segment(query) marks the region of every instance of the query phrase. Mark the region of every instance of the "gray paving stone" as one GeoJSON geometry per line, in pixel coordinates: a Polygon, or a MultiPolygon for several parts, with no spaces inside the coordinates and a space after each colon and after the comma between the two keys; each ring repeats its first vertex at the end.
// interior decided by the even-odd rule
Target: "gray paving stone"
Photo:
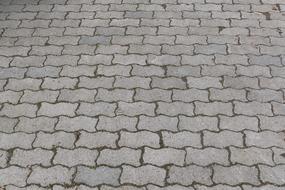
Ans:
{"type": "Polygon", "coordinates": [[[98,124],[96,127],[97,130],[112,131],[119,131],[124,129],[128,131],[135,131],[137,130],[136,127],[138,120],[139,119],[135,118],[123,116],[111,117],[101,116],[100,115],[98,124]]]}
{"type": "Polygon", "coordinates": [[[151,183],[154,184],[162,186],[165,184],[166,173],[165,169],[164,169],[150,165],[143,165],[145,166],[137,167],[137,168],[130,166],[123,166],[123,168],[121,176],[121,183],[123,184],[127,183],[131,183],[139,185],[143,185],[151,183]]]}
{"type": "Polygon", "coordinates": [[[218,120],[216,117],[198,116],[194,117],[190,117],[180,116],[179,118],[179,122],[178,126],[179,130],[184,130],[196,132],[204,130],[216,131],[220,130],[218,128],[218,120]]]}
{"type": "Polygon", "coordinates": [[[95,128],[97,124],[98,120],[97,118],[93,118],[82,116],[71,118],[63,116],[61,116],[56,124],[55,129],[58,130],[68,131],[71,132],[83,130],[90,132],[95,132],[96,130],[95,128]]]}
{"type": "Polygon", "coordinates": [[[107,165],[115,167],[124,164],[126,164],[134,166],[139,166],[140,164],[141,150],[136,150],[128,148],[123,148],[115,150],[107,149],[101,151],[99,156],[96,162],[99,165],[107,165]]]}
{"type": "Polygon", "coordinates": [[[54,127],[57,120],[56,118],[41,117],[33,118],[21,117],[20,116],[19,121],[15,128],[15,131],[30,133],[41,131],[51,132],[54,131],[54,127]]]}
{"type": "Polygon", "coordinates": [[[95,148],[106,147],[115,148],[117,147],[116,142],[117,141],[119,136],[115,133],[101,132],[93,133],[81,132],[79,138],[76,142],[76,147],[80,147],[95,148]]]}
{"type": "Polygon", "coordinates": [[[75,116],[75,111],[78,105],[79,104],[63,103],[58,103],[54,104],[46,103],[42,103],[40,109],[39,109],[37,114],[40,116],[49,116],[51,117],[64,115],[65,116],[71,116],[69,117],[75,116]]]}
{"type": "Polygon", "coordinates": [[[211,169],[207,168],[200,167],[200,166],[191,165],[189,166],[183,167],[171,166],[169,170],[169,176],[167,180],[167,182],[172,183],[177,183],[181,184],[185,186],[191,185],[193,182],[202,183],[207,185],[211,185],[213,183],[211,179],[212,172],[211,169]]]}
{"type": "Polygon", "coordinates": [[[51,164],[51,160],[54,154],[52,151],[45,150],[38,148],[37,148],[33,150],[27,150],[15,149],[11,158],[10,163],[14,165],[18,165],[24,167],[31,166],[36,164],[44,166],[50,166],[51,164]]]}
{"type": "Polygon", "coordinates": [[[143,157],[143,162],[148,164],[152,164],[158,166],[162,166],[166,165],[171,164],[182,166],[184,165],[184,161],[186,153],[182,150],[173,149],[173,148],[154,149],[149,148],[145,148],[144,150],[143,157]]]}
{"type": "Polygon", "coordinates": [[[121,131],[120,134],[120,138],[118,142],[118,145],[122,147],[126,147],[137,148],[145,146],[156,148],[159,148],[160,146],[160,138],[158,134],[153,132],[145,131],[133,132],[121,131]]]}
{"type": "Polygon", "coordinates": [[[73,150],[59,148],[56,151],[55,157],[53,159],[53,163],[56,164],[60,164],[68,167],[72,167],[78,165],[95,166],[95,161],[98,155],[98,151],[96,150],[91,150],[82,148],[78,148],[73,150]]]}
{"type": "Polygon", "coordinates": [[[252,147],[250,148],[243,149],[232,147],[230,147],[231,157],[231,159],[230,157],[232,163],[236,163],[248,165],[250,166],[256,164],[261,164],[274,165],[272,158],[272,151],[269,149],[264,149],[252,147]]]}
{"type": "Polygon", "coordinates": [[[40,132],[38,133],[36,138],[32,145],[35,147],[40,147],[48,149],[53,149],[54,147],[73,148],[74,146],[75,139],[75,135],[71,133],[68,133],[61,131],[53,133],[48,133],[40,132]]]}
{"type": "Polygon", "coordinates": [[[139,118],[138,129],[144,130],[155,131],[166,130],[173,131],[177,131],[178,119],[175,117],[170,117],[161,115],[161,116],[152,117],[144,116],[140,116],[139,118]]]}
{"type": "Polygon", "coordinates": [[[98,167],[94,169],[89,168],[84,166],[79,166],[74,180],[77,183],[81,183],[86,184],[90,186],[94,186],[102,184],[115,185],[119,185],[119,179],[121,172],[122,171],[118,168],[112,168],[104,166],[98,167]]]}
{"type": "Polygon", "coordinates": [[[1,176],[0,182],[1,186],[9,185],[13,185],[22,187],[26,186],[26,180],[30,172],[29,169],[25,168],[21,168],[17,166],[12,166],[5,168],[1,168],[0,171],[2,178],[1,176]]]}
{"type": "Polygon", "coordinates": [[[64,185],[65,184],[71,184],[72,175],[75,173],[75,168],[69,169],[62,166],[55,166],[47,168],[43,168],[39,166],[34,166],[30,175],[27,180],[27,183],[31,184],[34,183],[39,184],[43,186],[48,186],[55,183],[64,185]]]}
{"type": "Polygon", "coordinates": [[[230,185],[237,185],[240,183],[248,183],[254,185],[259,185],[260,183],[259,179],[258,178],[258,170],[254,167],[248,167],[241,165],[236,165],[234,166],[229,167],[219,166],[214,166],[214,172],[213,181],[217,183],[224,183],[230,185]]]}
{"type": "Polygon", "coordinates": [[[224,165],[229,165],[229,154],[227,150],[214,148],[209,147],[209,148],[200,149],[190,148],[186,148],[186,164],[195,164],[203,166],[205,166],[209,165],[213,163],[224,165]]]}

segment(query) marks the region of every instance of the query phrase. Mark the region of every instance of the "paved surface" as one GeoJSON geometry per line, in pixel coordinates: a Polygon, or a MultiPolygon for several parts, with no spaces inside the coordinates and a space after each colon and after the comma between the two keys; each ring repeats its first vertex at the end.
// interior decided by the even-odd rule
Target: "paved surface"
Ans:
{"type": "Polygon", "coordinates": [[[285,73],[285,0],[0,0],[0,186],[8,190],[64,190],[86,190],[90,189],[101,190],[285,190],[285,107],[284,103],[285,73]]]}

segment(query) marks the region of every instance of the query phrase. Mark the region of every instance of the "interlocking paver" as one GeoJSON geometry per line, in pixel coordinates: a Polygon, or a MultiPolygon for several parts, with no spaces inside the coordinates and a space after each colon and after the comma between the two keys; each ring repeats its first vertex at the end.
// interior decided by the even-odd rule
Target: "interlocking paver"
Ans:
{"type": "Polygon", "coordinates": [[[17,190],[162,190],[284,190],[285,143],[284,139],[285,105],[285,37],[284,0],[97,0],[0,0],[0,189],[17,190]]]}

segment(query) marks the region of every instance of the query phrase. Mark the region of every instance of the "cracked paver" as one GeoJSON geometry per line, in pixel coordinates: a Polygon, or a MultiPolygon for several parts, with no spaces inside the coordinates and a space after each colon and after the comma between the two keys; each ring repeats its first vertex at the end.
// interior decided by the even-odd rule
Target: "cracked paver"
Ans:
{"type": "Polygon", "coordinates": [[[0,0],[0,189],[11,190],[193,190],[285,190],[285,22],[285,0],[0,0]]]}

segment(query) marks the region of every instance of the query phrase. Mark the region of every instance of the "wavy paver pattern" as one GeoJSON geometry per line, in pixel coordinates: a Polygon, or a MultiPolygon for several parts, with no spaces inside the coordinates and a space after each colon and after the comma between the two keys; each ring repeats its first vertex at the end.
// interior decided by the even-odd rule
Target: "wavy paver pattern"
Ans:
{"type": "Polygon", "coordinates": [[[11,190],[195,190],[285,190],[285,54],[285,0],[0,0],[0,189],[11,190]]]}

